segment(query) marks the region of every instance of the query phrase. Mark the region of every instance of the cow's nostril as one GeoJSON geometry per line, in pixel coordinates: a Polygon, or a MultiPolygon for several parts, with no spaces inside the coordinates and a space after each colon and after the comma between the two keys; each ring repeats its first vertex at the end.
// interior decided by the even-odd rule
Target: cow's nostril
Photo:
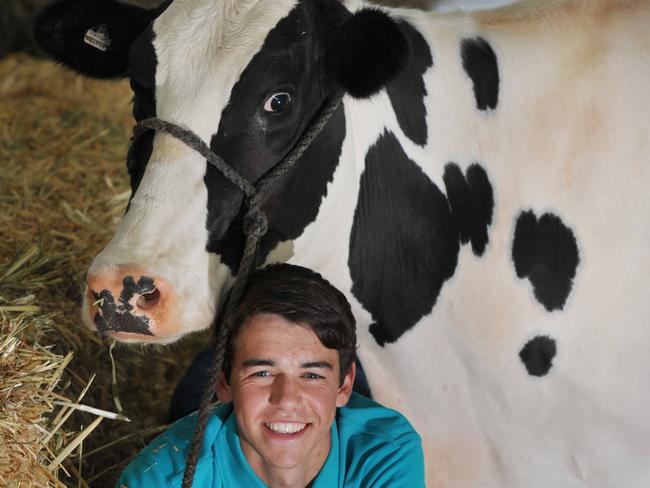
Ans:
{"type": "Polygon", "coordinates": [[[146,293],[140,295],[137,300],[137,306],[142,309],[148,309],[153,307],[159,302],[160,298],[160,291],[156,288],[150,292],[146,293]]]}

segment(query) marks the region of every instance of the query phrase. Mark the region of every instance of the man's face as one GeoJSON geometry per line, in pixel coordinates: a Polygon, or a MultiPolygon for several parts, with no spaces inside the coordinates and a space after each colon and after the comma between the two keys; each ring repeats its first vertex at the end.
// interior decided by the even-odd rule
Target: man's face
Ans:
{"type": "Polygon", "coordinates": [[[276,314],[258,314],[251,317],[242,327],[234,346],[230,385],[221,378],[218,394],[222,401],[232,401],[243,451],[249,463],[256,473],[262,477],[271,470],[301,470],[314,477],[323,465],[330,449],[330,429],[338,407],[346,404],[350,396],[355,372],[353,366],[340,386],[339,358],[336,350],[325,348],[311,329],[291,322],[276,314]]]}

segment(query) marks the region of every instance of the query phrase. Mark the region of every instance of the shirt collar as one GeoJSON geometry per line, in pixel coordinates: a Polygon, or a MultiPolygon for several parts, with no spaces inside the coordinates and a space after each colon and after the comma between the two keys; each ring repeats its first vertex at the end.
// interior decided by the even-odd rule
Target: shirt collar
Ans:
{"type": "Polygon", "coordinates": [[[319,472],[311,488],[329,488],[338,486],[340,464],[338,431],[336,418],[332,424],[331,431],[330,451],[323,466],[319,472]]]}
{"type": "Polygon", "coordinates": [[[219,470],[223,478],[226,481],[225,486],[244,486],[254,488],[265,488],[266,486],[258,477],[250,466],[242,450],[234,413],[231,413],[220,432],[218,440],[213,447],[213,454],[215,459],[218,459],[218,463],[215,463],[215,469],[219,470]]]}

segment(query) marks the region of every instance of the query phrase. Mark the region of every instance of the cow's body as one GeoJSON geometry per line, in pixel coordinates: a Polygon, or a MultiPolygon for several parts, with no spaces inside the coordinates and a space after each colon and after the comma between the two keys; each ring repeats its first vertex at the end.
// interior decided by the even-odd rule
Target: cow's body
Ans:
{"type": "MultiPolygon", "coordinates": [[[[292,261],[321,271],[349,294],[359,321],[360,353],[374,397],[405,412],[424,437],[431,486],[646,486],[650,481],[650,414],[645,407],[650,393],[650,330],[650,289],[645,284],[650,267],[648,244],[650,227],[650,14],[647,4],[609,14],[586,4],[523,19],[484,15],[475,21],[425,18],[419,13],[404,12],[426,37],[435,65],[425,73],[428,140],[424,148],[414,145],[399,127],[384,91],[370,102],[345,99],[346,119],[350,121],[342,161],[316,220],[295,243],[292,261]],[[441,190],[446,163],[455,162],[463,169],[476,161],[485,169],[494,190],[494,213],[484,256],[478,258],[467,244],[461,247],[455,273],[443,286],[433,310],[394,343],[380,346],[367,329],[374,319],[350,291],[353,284],[347,264],[355,207],[346,195],[357,193],[367,149],[387,130],[394,134],[404,151],[441,190]],[[580,259],[571,291],[562,309],[548,311],[535,297],[530,282],[518,278],[513,265],[512,251],[517,217],[526,210],[557,215],[576,237],[580,259]],[[497,54],[500,78],[499,101],[494,111],[477,111],[471,81],[461,66],[459,40],[478,35],[486,39],[497,54]],[[530,376],[518,355],[526,343],[538,335],[553,338],[558,349],[548,376],[530,376]]],[[[392,274],[394,262],[365,271],[368,280],[395,280],[395,294],[416,294],[423,290],[405,276],[392,274]]],[[[432,242],[416,242],[406,246],[396,262],[427,254],[432,242]]],[[[372,226],[375,239],[392,239],[397,226],[386,235],[379,219],[372,226]]],[[[390,207],[410,204],[380,195],[372,205],[390,207]]]]}
{"type": "MultiPolygon", "coordinates": [[[[645,283],[650,271],[647,246],[650,224],[650,4],[646,1],[560,1],[527,3],[490,12],[440,15],[411,10],[389,10],[410,45],[405,67],[371,98],[344,97],[343,106],[304,158],[303,165],[266,204],[272,234],[264,246],[267,261],[284,260],[318,270],[348,295],[358,321],[359,351],[374,398],[405,413],[424,438],[429,485],[454,487],[645,486],[650,482],[650,416],[646,405],[650,392],[650,290],[645,283]]],[[[226,224],[210,225],[222,193],[214,193],[220,182],[198,155],[160,133],[136,182],[130,209],[116,236],[91,267],[91,290],[96,275],[121,265],[137,278],[153,268],[161,290],[187,271],[193,275],[174,290],[185,301],[184,286],[197,294],[190,316],[174,315],[184,325],[182,331],[161,327],[159,342],[170,342],[189,330],[207,327],[214,316],[214,305],[235,272],[237,254],[226,241],[241,200],[237,200],[226,224]],[[193,219],[164,219],[172,203],[193,219]],[[160,242],[167,233],[176,237],[169,245],[160,242]],[[180,189],[179,178],[194,182],[180,189]]],[[[228,16],[207,14],[207,2],[177,0],[155,21],[155,115],[190,127],[235,166],[247,157],[232,149],[241,124],[238,95],[266,71],[248,66],[250,55],[263,48],[265,36],[296,4],[291,0],[273,1],[273,7],[240,2],[252,10],[246,24],[233,21],[218,42],[210,29],[228,16]],[[204,62],[208,54],[219,58],[219,63],[204,62]]],[[[156,340],[158,328],[144,336],[95,321],[95,325],[123,340],[156,340]]],[[[104,279],[104,283],[123,281],[121,275],[104,279]]],[[[363,5],[349,2],[346,7],[354,12],[363,5]]]]}

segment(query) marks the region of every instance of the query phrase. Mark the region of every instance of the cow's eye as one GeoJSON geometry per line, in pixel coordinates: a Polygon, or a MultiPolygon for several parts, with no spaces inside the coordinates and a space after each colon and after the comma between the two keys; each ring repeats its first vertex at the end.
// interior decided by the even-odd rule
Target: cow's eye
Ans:
{"type": "Polygon", "coordinates": [[[285,110],[289,105],[291,101],[291,97],[289,93],[285,92],[280,92],[274,94],[267,99],[264,105],[264,110],[269,113],[279,113],[285,110]]]}

